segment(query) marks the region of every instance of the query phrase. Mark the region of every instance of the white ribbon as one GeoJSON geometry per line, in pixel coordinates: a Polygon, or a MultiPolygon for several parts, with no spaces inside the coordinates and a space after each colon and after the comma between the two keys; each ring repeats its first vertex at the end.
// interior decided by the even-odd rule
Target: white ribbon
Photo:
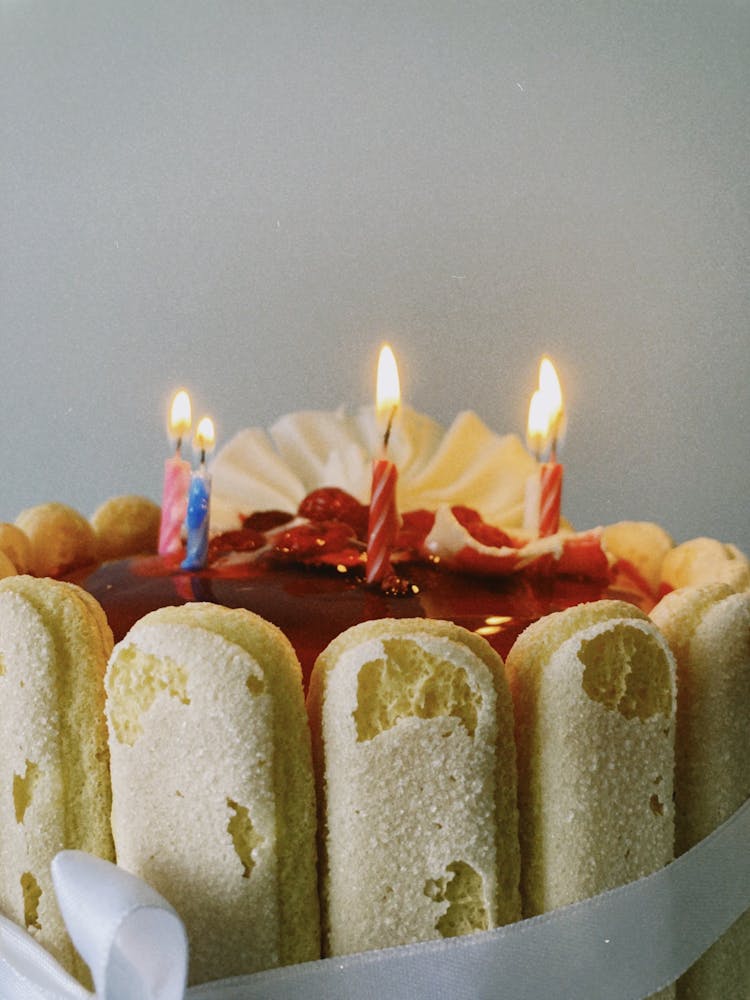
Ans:
{"type": "MultiPolygon", "coordinates": [[[[80,852],[64,851],[53,861],[53,875],[61,909],[74,943],[89,964],[100,1000],[291,1000],[448,1000],[572,1000],[595,996],[600,1000],[643,1000],[676,979],[750,907],[750,799],[730,819],[699,844],[665,868],[638,881],[544,915],[488,932],[296,965],[184,989],[188,950],[183,926],[169,904],[144,883],[115,866],[80,852]]],[[[26,932],[0,916],[0,997],[4,1000],[91,1000],[92,995],[75,982],[26,932]]]]}

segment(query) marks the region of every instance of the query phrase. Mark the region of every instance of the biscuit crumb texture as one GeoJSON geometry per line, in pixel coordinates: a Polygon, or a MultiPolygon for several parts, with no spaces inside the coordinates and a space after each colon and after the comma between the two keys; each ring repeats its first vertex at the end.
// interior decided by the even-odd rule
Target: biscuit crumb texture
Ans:
{"type": "Polygon", "coordinates": [[[448,907],[436,922],[435,927],[441,937],[455,937],[475,931],[487,930],[489,926],[489,914],[483,898],[483,889],[481,876],[469,865],[461,860],[448,865],[444,876],[436,880],[431,879],[427,881],[424,891],[428,897],[440,903],[448,901],[448,907]]]}
{"type": "Polygon", "coordinates": [[[165,608],[144,617],[114,650],[106,677],[113,783],[113,828],[119,863],[148,881],[170,901],[185,922],[190,943],[190,983],[198,983],[320,956],[315,863],[315,811],[309,731],[305,715],[299,664],[279,631],[249,612],[193,603],[182,608],[165,608]]]}
{"type": "Polygon", "coordinates": [[[473,932],[518,918],[520,914],[515,770],[510,702],[500,659],[482,639],[446,623],[388,620],[357,626],[336,639],[316,664],[309,702],[315,731],[320,782],[324,790],[324,922],[327,954],[336,954],[473,932]]]}
{"type": "Polygon", "coordinates": [[[362,665],[358,673],[357,705],[354,711],[358,741],[370,740],[407,717],[422,718],[455,717],[463,724],[469,736],[473,736],[476,729],[478,712],[481,706],[480,695],[471,689],[466,671],[443,657],[433,655],[418,643],[406,638],[396,638],[383,640],[383,655],[362,665]]]}

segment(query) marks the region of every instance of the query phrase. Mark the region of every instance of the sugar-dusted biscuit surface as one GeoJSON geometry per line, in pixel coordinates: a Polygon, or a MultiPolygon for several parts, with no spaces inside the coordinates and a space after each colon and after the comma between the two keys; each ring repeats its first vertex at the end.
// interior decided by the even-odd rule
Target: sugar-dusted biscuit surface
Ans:
{"type": "Polygon", "coordinates": [[[112,653],[106,679],[113,790],[113,830],[119,863],[154,885],[175,907],[187,926],[191,952],[190,981],[195,983],[319,957],[319,920],[316,879],[314,790],[309,731],[304,705],[300,667],[290,644],[279,630],[250,612],[197,603],[155,611],[139,621],[112,653]]]}
{"type": "Polygon", "coordinates": [[[417,619],[386,619],[355,626],[336,638],[320,656],[313,671],[308,702],[312,722],[321,809],[322,898],[326,953],[337,954],[482,930],[518,919],[520,912],[515,760],[510,699],[500,658],[483,639],[450,623],[417,619]]]}
{"type": "Polygon", "coordinates": [[[85,969],[68,938],[56,901],[50,873],[51,858],[62,848],[79,848],[110,860],[114,858],[110,824],[110,789],[104,705],[103,675],[113,638],[101,608],[91,597],[72,584],[18,575],[0,581],[0,732],[3,736],[3,751],[0,757],[0,911],[26,928],[73,973],[85,978],[85,969]]]}
{"type": "Polygon", "coordinates": [[[538,914],[632,880],[665,865],[673,856],[674,815],[672,801],[674,754],[675,668],[668,644],[649,620],[633,606],[617,601],[599,601],[546,616],[523,632],[512,648],[506,662],[515,711],[518,755],[523,907],[526,916],[538,914]]]}
{"type": "MultiPolygon", "coordinates": [[[[674,650],[678,670],[675,792],[676,810],[676,852],[681,855],[727,819],[750,797],[750,592],[735,593],[729,585],[721,583],[682,588],[667,595],[650,613],[674,650]]],[[[689,1000],[716,1000],[750,995],[750,913],[746,913],[680,980],[680,997],[689,1000]]]]}

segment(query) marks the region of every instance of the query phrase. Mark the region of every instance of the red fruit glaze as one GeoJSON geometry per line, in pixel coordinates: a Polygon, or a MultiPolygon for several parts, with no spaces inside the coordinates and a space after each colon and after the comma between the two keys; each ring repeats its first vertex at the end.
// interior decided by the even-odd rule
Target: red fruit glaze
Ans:
{"type": "Polygon", "coordinates": [[[596,538],[580,537],[568,541],[558,565],[551,558],[531,571],[511,572],[518,562],[517,541],[485,522],[477,512],[465,507],[453,507],[453,513],[472,536],[487,545],[507,550],[495,555],[468,548],[456,558],[461,571],[435,565],[424,551],[424,542],[434,523],[434,513],[422,509],[405,513],[397,541],[398,560],[394,562],[395,577],[380,587],[364,583],[367,508],[340,489],[316,490],[302,501],[298,513],[308,521],[284,528],[295,516],[281,511],[259,512],[244,520],[244,529],[214,537],[210,544],[208,565],[202,571],[182,571],[179,557],[139,557],[82,569],[69,578],[93,594],[103,606],[117,642],[141,616],[156,608],[193,601],[209,601],[229,607],[245,607],[280,627],[291,641],[301,662],[305,685],[316,657],[334,637],[358,622],[387,617],[419,617],[448,620],[485,636],[503,657],[520,631],[546,613],[605,596],[619,597],[650,611],[654,601],[624,564],[612,578],[596,538]],[[498,575],[498,566],[506,561],[509,576],[498,575]]]}

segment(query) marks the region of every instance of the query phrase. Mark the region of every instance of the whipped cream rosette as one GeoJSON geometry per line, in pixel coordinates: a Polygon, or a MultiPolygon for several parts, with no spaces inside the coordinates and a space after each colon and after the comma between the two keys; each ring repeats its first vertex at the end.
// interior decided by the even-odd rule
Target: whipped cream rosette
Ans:
{"type": "MultiPolygon", "coordinates": [[[[352,415],[343,411],[304,411],[283,416],[267,431],[255,428],[241,431],[220,450],[212,463],[213,491],[211,518],[212,532],[237,529],[242,517],[257,511],[275,509],[295,512],[303,498],[318,487],[337,486],[365,504],[369,499],[372,460],[380,451],[382,431],[378,428],[373,407],[364,407],[352,415]]],[[[399,467],[398,504],[400,511],[422,509],[435,510],[442,504],[460,504],[475,509],[487,523],[517,528],[521,524],[526,479],[537,466],[516,435],[496,435],[472,411],[461,412],[447,430],[428,417],[404,406],[398,412],[389,443],[389,457],[399,467]]]]}

